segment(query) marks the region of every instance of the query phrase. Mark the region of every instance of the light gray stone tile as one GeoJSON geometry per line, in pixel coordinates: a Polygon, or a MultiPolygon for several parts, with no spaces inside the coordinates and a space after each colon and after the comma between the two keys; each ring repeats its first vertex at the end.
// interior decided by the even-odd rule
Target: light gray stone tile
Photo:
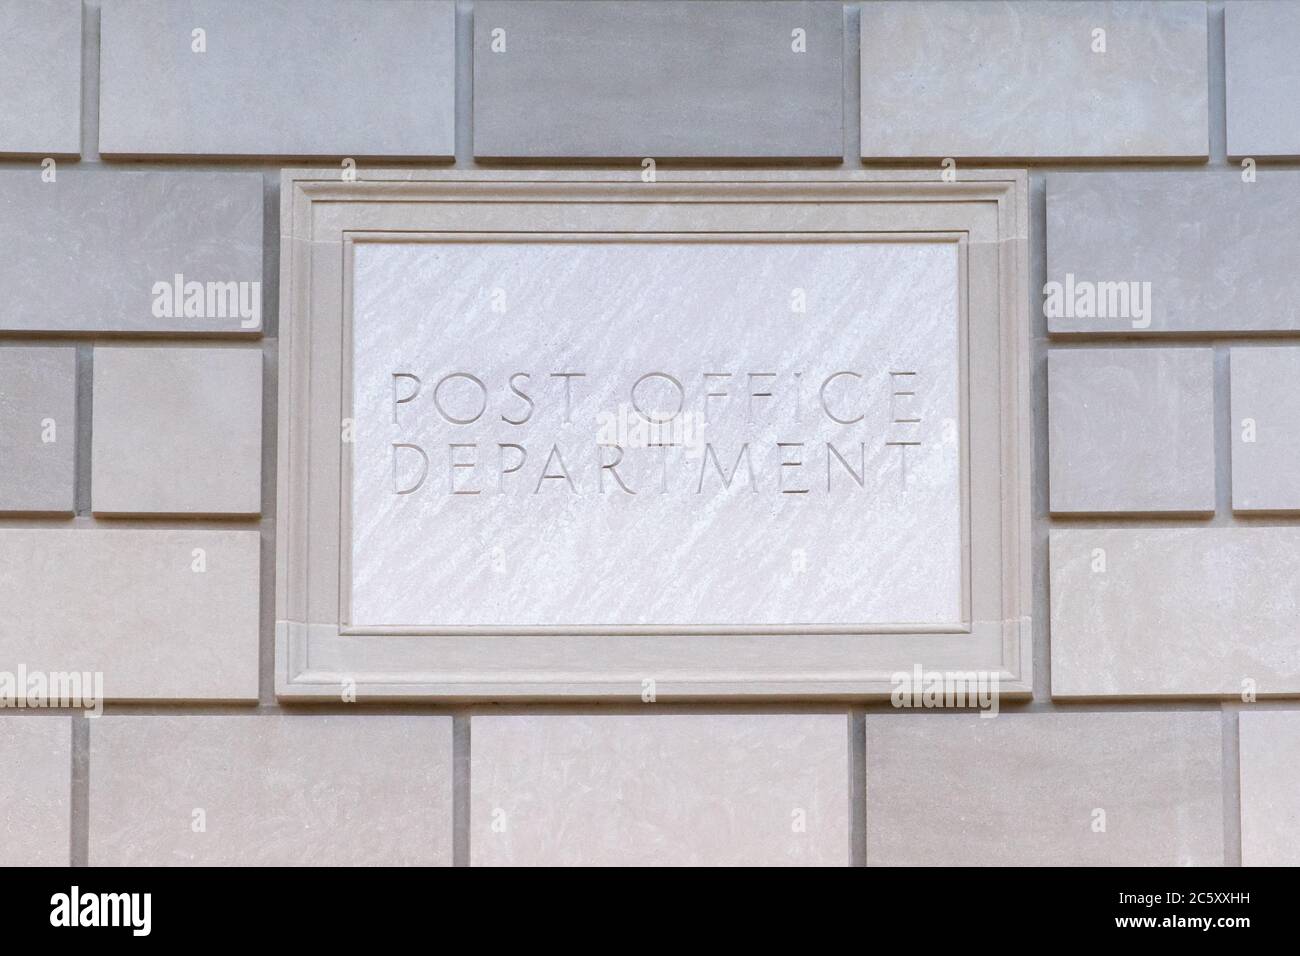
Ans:
{"type": "Polygon", "coordinates": [[[1230,527],[1192,528],[1085,528],[1052,530],[1050,540],[1052,694],[1056,697],[1240,696],[1248,688],[1263,694],[1300,693],[1300,661],[1295,636],[1300,633],[1300,527],[1230,527]]]}
{"type": "Polygon", "coordinates": [[[44,156],[78,156],[82,150],[80,133],[82,0],[0,0],[0,154],[38,154],[44,156]]]}
{"type": "Polygon", "coordinates": [[[659,0],[558,0],[542,3],[513,0],[480,0],[474,8],[474,153],[482,158],[635,158],[698,157],[721,158],[840,158],[843,154],[843,11],[840,3],[659,0]]]}
{"type": "Polygon", "coordinates": [[[868,865],[1023,866],[1066,865],[1223,865],[1221,718],[1218,712],[1043,713],[1003,714],[989,720],[973,714],[869,715],[866,720],[866,813],[868,865]]]}
{"type": "Polygon", "coordinates": [[[1300,231],[1294,227],[1300,216],[1300,171],[1264,170],[1254,182],[1244,182],[1238,169],[1192,172],[1062,173],[1047,176],[1047,280],[1061,291],[1062,309],[1051,309],[1051,296],[1043,296],[1050,333],[1119,333],[1141,335],[1300,330],[1300,314],[1294,304],[1300,297],[1300,231]],[[1129,310],[1087,306],[1089,292],[1096,303],[1112,300],[1102,283],[1117,283],[1114,289],[1130,291],[1129,310]],[[1147,307],[1142,315],[1132,306],[1137,301],[1147,307]]]}
{"type": "Polygon", "coordinates": [[[59,170],[55,182],[43,182],[39,168],[28,171],[0,171],[0,233],[6,237],[5,255],[0,258],[0,330],[104,333],[221,332],[260,333],[263,218],[263,179],[258,173],[147,172],[59,170]],[[187,292],[192,314],[187,318],[184,308],[187,292]],[[233,299],[224,283],[236,283],[233,299]]]}
{"type": "Polygon", "coordinates": [[[1227,150],[1230,157],[1265,157],[1300,158],[1300,54],[1300,5],[1269,0],[1237,1],[1225,4],[1225,58],[1227,110],[1227,150]]]}
{"type": "Polygon", "coordinates": [[[471,860],[474,865],[840,865],[848,863],[849,833],[847,717],[843,715],[616,715],[575,716],[533,715],[473,718],[471,728],[471,860]]]}
{"type": "Polygon", "coordinates": [[[24,662],[29,671],[100,672],[106,700],[255,700],[258,692],[260,534],[255,530],[183,530],[0,528],[0,661],[24,662]]]}
{"type": "Polygon", "coordinates": [[[452,718],[439,716],[263,715],[213,716],[107,716],[95,722],[90,735],[90,864],[96,866],[139,865],[278,865],[283,866],[450,865],[452,850],[452,718]]]}
{"type": "Polygon", "coordinates": [[[861,156],[871,160],[919,157],[1059,159],[1070,158],[1199,158],[1208,156],[1207,14],[1203,2],[1065,2],[960,0],[956,2],[871,2],[861,5],[861,156]],[[1097,52],[1098,30],[1105,31],[1105,52],[1097,52]]]}
{"type": "Polygon", "coordinates": [[[1210,348],[1053,349],[1048,356],[1050,481],[1051,512],[1055,513],[1168,512],[1211,514],[1215,511],[1214,356],[1210,348]]]}
{"type": "Polygon", "coordinates": [[[1242,864],[1248,866],[1300,866],[1300,711],[1244,711],[1239,714],[1239,746],[1242,849],[1242,864]]]}
{"type": "Polygon", "coordinates": [[[72,514],[75,508],[75,449],[76,353],[74,348],[15,347],[0,349],[0,511],[72,514]]]}
{"type": "Polygon", "coordinates": [[[95,349],[91,506],[96,514],[258,514],[261,508],[262,351],[254,348],[100,348],[95,349]]]}
{"type": "MultiPolygon", "coordinates": [[[[70,863],[71,731],[69,718],[50,716],[21,717],[0,712],[0,783],[0,866],[66,866],[70,863]]],[[[12,664],[6,657],[6,668],[12,664]]]]}
{"type": "Polygon", "coordinates": [[[1232,434],[1232,496],[1234,511],[1300,511],[1300,347],[1274,348],[1232,348],[1230,355],[1232,434]]]}
{"type": "Polygon", "coordinates": [[[451,157],[454,152],[455,12],[452,0],[314,0],[310,4],[288,0],[106,0],[101,13],[100,152],[106,156],[194,156],[451,157]],[[206,51],[194,52],[193,30],[205,30],[206,51]]]}

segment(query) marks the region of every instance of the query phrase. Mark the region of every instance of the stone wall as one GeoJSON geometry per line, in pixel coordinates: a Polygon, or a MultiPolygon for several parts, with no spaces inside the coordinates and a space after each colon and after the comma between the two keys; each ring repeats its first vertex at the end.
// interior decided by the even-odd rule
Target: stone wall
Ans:
{"type": "Polygon", "coordinates": [[[578,0],[0,0],[0,541],[0,678],[102,673],[108,702],[95,720],[71,708],[4,707],[0,718],[0,861],[6,864],[371,863],[1300,864],[1300,58],[1300,3],[1278,0],[1114,2],[681,2],[578,0]],[[998,715],[896,711],[888,701],[729,703],[277,703],[274,676],[280,169],[285,166],[549,167],[597,163],[641,177],[650,158],[661,168],[759,166],[852,170],[883,163],[958,177],[970,166],[1029,169],[1033,368],[1034,699],[1003,702],[998,715]],[[239,279],[217,315],[186,315],[184,283],[214,273],[239,279]]]}

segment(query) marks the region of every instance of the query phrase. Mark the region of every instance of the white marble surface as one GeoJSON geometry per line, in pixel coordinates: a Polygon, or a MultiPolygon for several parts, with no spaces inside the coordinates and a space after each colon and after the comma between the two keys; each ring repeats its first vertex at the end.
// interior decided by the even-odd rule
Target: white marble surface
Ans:
{"type": "MultiPolygon", "coordinates": [[[[495,242],[359,244],[355,253],[351,624],[362,626],[563,626],[955,623],[960,619],[961,537],[958,279],[956,247],[944,243],[495,242]],[[730,395],[709,400],[710,418],[674,450],[634,447],[636,434],[611,434],[611,423],[640,421],[630,402],[633,384],[646,373],[665,373],[680,381],[693,426],[702,425],[706,389],[730,395]],[[470,373],[484,384],[487,408],[473,424],[452,424],[439,415],[435,393],[450,418],[474,418],[483,394],[468,377],[438,382],[451,373],[470,373]],[[626,446],[619,472],[630,495],[598,464],[615,460],[610,440],[626,446]],[[855,425],[829,420],[817,396],[823,380],[843,370],[826,392],[832,410],[855,425]],[[403,448],[394,469],[393,442],[418,445],[429,459],[425,481],[408,495],[424,468],[419,452],[403,448]],[[865,476],[861,488],[825,447],[829,441],[865,476]],[[453,453],[470,468],[456,469],[452,492],[449,444],[478,444],[453,453]],[[502,476],[520,457],[500,443],[523,446],[528,456],[518,471],[502,476]],[[704,441],[734,482],[726,490],[704,441]],[[791,308],[798,289],[806,296],[806,312],[791,308]],[[754,481],[739,456],[747,442],[754,481]],[[565,382],[573,395],[566,422],[565,382]],[[887,441],[920,441],[904,449],[887,441]]],[[[655,376],[637,393],[651,415],[676,408],[675,388],[655,376]]]]}

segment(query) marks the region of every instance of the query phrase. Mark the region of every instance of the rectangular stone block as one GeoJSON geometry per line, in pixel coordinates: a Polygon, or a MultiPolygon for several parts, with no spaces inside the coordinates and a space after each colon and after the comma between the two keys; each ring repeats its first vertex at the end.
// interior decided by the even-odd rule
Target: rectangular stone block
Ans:
{"type": "Polygon", "coordinates": [[[1300,157],[1300,78],[1300,5],[1272,0],[1238,0],[1224,6],[1227,131],[1227,150],[1230,158],[1253,157],[1294,158],[1300,157]]]}
{"type": "Polygon", "coordinates": [[[864,159],[942,158],[1097,159],[1202,158],[1208,156],[1207,14],[1203,2],[1063,2],[962,0],[958,2],[872,2],[863,4],[861,15],[861,151],[864,159]]]}
{"type": "Polygon", "coordinates": [[[270,866],[450,865],[452,850],[452,718],[439,716],[289,716],[264,714],[219,716],[109,716],[96,721],[90,735],[90,865],[95,866],[140,865],[270,866]]]}
{"type": "Polygon", "coordinates": [[[1248,866],[1300,866],[1300,710],[1243,710],[1239,716],[1239,743],[1242,847],[1242,864],[1248,866]]]}
{"type": "Polygon", "coordinates": [[[69,718],[52,716],[22,716],[0,713],[0,766],[5,770],[0,776],[0,866],[67,866],[70,862],[71,739],[72,733],[69,718]]]}
{"type": "Polygon", "coordinates": [[[256,333],[261,331],[262,293],[263,180],[257,173],[59,171],[54,182],[43,182],[40,170],[0,172],[0,233],[6,237],[5,255],[0,258],[0,331],[78,333],[256,333]]]}
{"type": "Polygon", "coordinates": [[[974,714],[868,715],[866,722],[867,865],[980,866],[1213,866],[1224,864],[1221,718],[1218,712],[1006,713],[989,720],[974,714]]]}
{"type": "Polygon", "coordinates": [[[255,700],[258,692],[259,532],[250,530],[27,529],[7,528],[0,530],[0,661],[23,662],[29,671],[101,672],[105,700],[255,700]]]}
{"type": "Polygon", "coordinates": [[[1171,512],[1213,514],[1215,507],[1214,392],[1214,354],[1210,348],[1159,349],[1155,348],[1093,349],[1054,349],[1048,354],[1050,497],[1052,513],[1171,512]]]}
{"type": "Polygon", "coordinates": [[[557,0],[543,4],[513,0],[479,0],[474,9],[474,154],[481,158],[837,158],[843,156],[843,5],[829,2],[684,2],[680,0],[557,0]]]}
{"type": "Polygon", "coordinates": [[[1238,169],[1189,172],[1061,173],[1047,176],[1047,287],[1043,305],[1051,334],[1122,333],[1127,335],[1192,334],[1300,330],[1300,272],[1294,265],[1300,258],[1300,171],[1268,170],[1253,182],[1243,182],[1238,169]]]}
{"type": "Polygon", "coordinates": [[[81,151],[80,133],[82,0],[0,0],[0,154],[56,156],[79,156],[81,151]]]}
{"type": "Polygon", "coordinates": [[[69,514],[75,510],[76,382],[76,353],[74,348],[17,347],[0,349],[0,512],[23,512],[69,514]]]}
{"type": "Polygon", "coordinates": [[[261,511],[262,350],[237,348],[121,348],[95,349],[92,472],[92,507],[96,514],[257,514],[261,511]]]}
{"type": "Polygon", "coordinates": [[[1239,696],[1247,688],[1264,695],[1300,693],[1300,657],[1296,652],[1296,636],[1300,631],[1300,528],[1231,526],[1195,528],[1085,528],[1052,530],[1050,537],[1052,692],[1054,697],[1100,697],[1239,696]]]}
{"type": "Polygon", "coordinates": [[[1232,348],[1230,355],[1232,431],[1232,494],[1234,511],[1300,511],[1300,347],[1272,348],[1232,348]]]}
{"type": "Polygon", "coordinates": [[[844,865],[849,861],[848,718],[841,714],[727,715],[538,715],[473,717],[471,728],[471,858],[473,865],[844,865]]]}
{"type": "Polygon", "coordinates": [[[454,153],[455,14],[452,0],[412,2],[405,0],[315,0],[311,4],[278,0],[117,0],[104,5],[101,16],[100,153],[106,156],[451,157],[454,153]]]}

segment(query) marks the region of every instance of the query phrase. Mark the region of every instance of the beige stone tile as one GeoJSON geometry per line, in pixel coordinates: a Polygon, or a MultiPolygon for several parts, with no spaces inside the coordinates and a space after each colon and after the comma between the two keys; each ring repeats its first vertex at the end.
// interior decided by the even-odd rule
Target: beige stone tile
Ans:
{"type": "Polygon", "coordinates": [[[861,4],[861,121],[863,158],[895,159],[908,157],[1107,158],[1206,157],[1208,150],[1207,17],[1202,2],[1078,2],[958,0],[951,2],[871,2],[861,4]],[[1098,29],[1105,31],[1105,53],[1095,50],[1098,29]]]}
{"type": "Polygon", "coordinates": [[[1246,688],[1261,694],[1300,693],[1300,659],[1295,636],[1300,632],[1300,527],[1215,527],[1197,528],[1092,528],[1054,529],[1050,536],[1052,694],[1056,697],[1149,697],[1210,695],[1238,698],[1246,688]]]}
{"type": "Polygon", "coordinates": [[[29,670],[101,672],[106,700],[254,700],[258,694],[260,534],[255,530],[179,530],[4,528],[0,536],[0,661],[25,664],[29,670]]]}
{"type": "Polygon", "coordinates": [[[1300,710],[1252,710],[1246,709],[1239,714],[1242,863],[1248,866],[1300,866],[1300,710]]]}
{"type": "Polygon", "coordinates": [[[1295,54],[1300,47],[1300,5],[1269,0],[1235,0],[1224,5],[1227,150],[1230,157],[1300,157],[1300,111],[1295,108],[1300,95],[1300,58],[1295,54]]]}
{"type": "Polygon", "coordinates": [[[1136,336],[1298,330],[1300,319],[1294,304],[1300,295],[1300,274],[1293,265],[1300,257],[1300,234],[1293,226],[1300,214],[1300,171],[1266,170],[1252,182],[1243,182],[1240,168],[1178,171],[1054,173],[1047,174],[1047,282],[1073,288],[1075,307],[1047,312],[1050,333],[1079,335],[1119,333],[1136,336]],[[1100,307],[1104,283],[1118,283],[1151,305],[1145,315],[1121,308],[1100,307]],[[1095,297],[1089,308],[1086,289],[1095,297]]]}
{"type": "Polygon", "coordinates": [[[76,354],[74,348],[25,347],[21,348],[0,348],[0,511],[72,514],[75,508],[76,390],[76,354]]]}
{"type": "Polygon", "coordinates": [[[849,839],[847,716],[843,715],[534,715],[473,718],[471,726],[471,857],[473,865],[842,865],[848,863],[849,839]]]}
{"type": "Polygon", "coordinates": [[[40,168],[0,170],[0,235],[5,235],[5,255],[0,257],[0,331],[80,333],[179,333],[259,335],[262,329],[263,179],[260,173],[235,172],[84,170],[60,165],[55,182],[42,181],[40,168]],[[195,294],[199,283],[204,295],[190,295],[190,315],[185,315],[186,287],[195,294]]]}
{"type": "Polygon", "coordinates": [[[474,7],[474,152],[477,157],[594,158],[630,157],[795,158],[840,158],[843,153],[843,11],[840,3],[776,2],[607,2],[603,0],[479,0],[474,7]]]}
{"type": "Polygon", "coordinates": [[[262,395],[263,354],[259,348],[154,348],[100,347],[95,349],[91,503],[96,514],[256,514],[261,511],[262,395]]]}
{"type": "Polygon", "coordinates": [[[1300,347],[1275,347],[1271,348],[1233,348],[1230,353],[1232,441],[1232,494],[1234,511],[1300,511],[1300,347]]]}
{"type": "Polygon", "coordinates": [[[1221,715],[1217,712],[1003,713],[992,719],[973,714],[927,714],[868,715],[866,723],[867,865],[1222,865],[1223,857],[1221,715]]]}
{"type": "Polygon", "coordinates": [[[1050,350],[1048,357],[1050,483],[1051,511],[1055,513],[1167,512],[1213,514],[1215,507],[1214,388],[1213,349],[1090,348],[1050,350]]]}
{"type": "Polygon", "coordinates": [[[0,133],[0,154],[79,155],[81,151],[81,96],[82,0],[1,0],[0,5],[0,133]]]}
{"type": "MultiPolygon", "coordinates": [[[[71,730],[69,717],[19,714],[0,710],[0,813],[0,866],[66,866],[70,863],[71,730]]],[[[0,667],[11,666],[6,656],[0,667]]]]}
{"type": "Polygon", "coordinates": [[[452,718],[435,716],[267,715],[204,716],[105,716],[93,724],[90,741],[90,865],[449,865],[452,851],[452,718]]]}
{"type": "Polygon", "coordinates": [[[336,167],[340,157],[449,157],[454,153],[455,9],[451,0],[310,0],[134,0],[104,4],[101,15],[100,92],[100,152],[108,156],[327,156],[336,167]],[[205,52],[194,52],[194,28],[205,29],[205,52]]]}

